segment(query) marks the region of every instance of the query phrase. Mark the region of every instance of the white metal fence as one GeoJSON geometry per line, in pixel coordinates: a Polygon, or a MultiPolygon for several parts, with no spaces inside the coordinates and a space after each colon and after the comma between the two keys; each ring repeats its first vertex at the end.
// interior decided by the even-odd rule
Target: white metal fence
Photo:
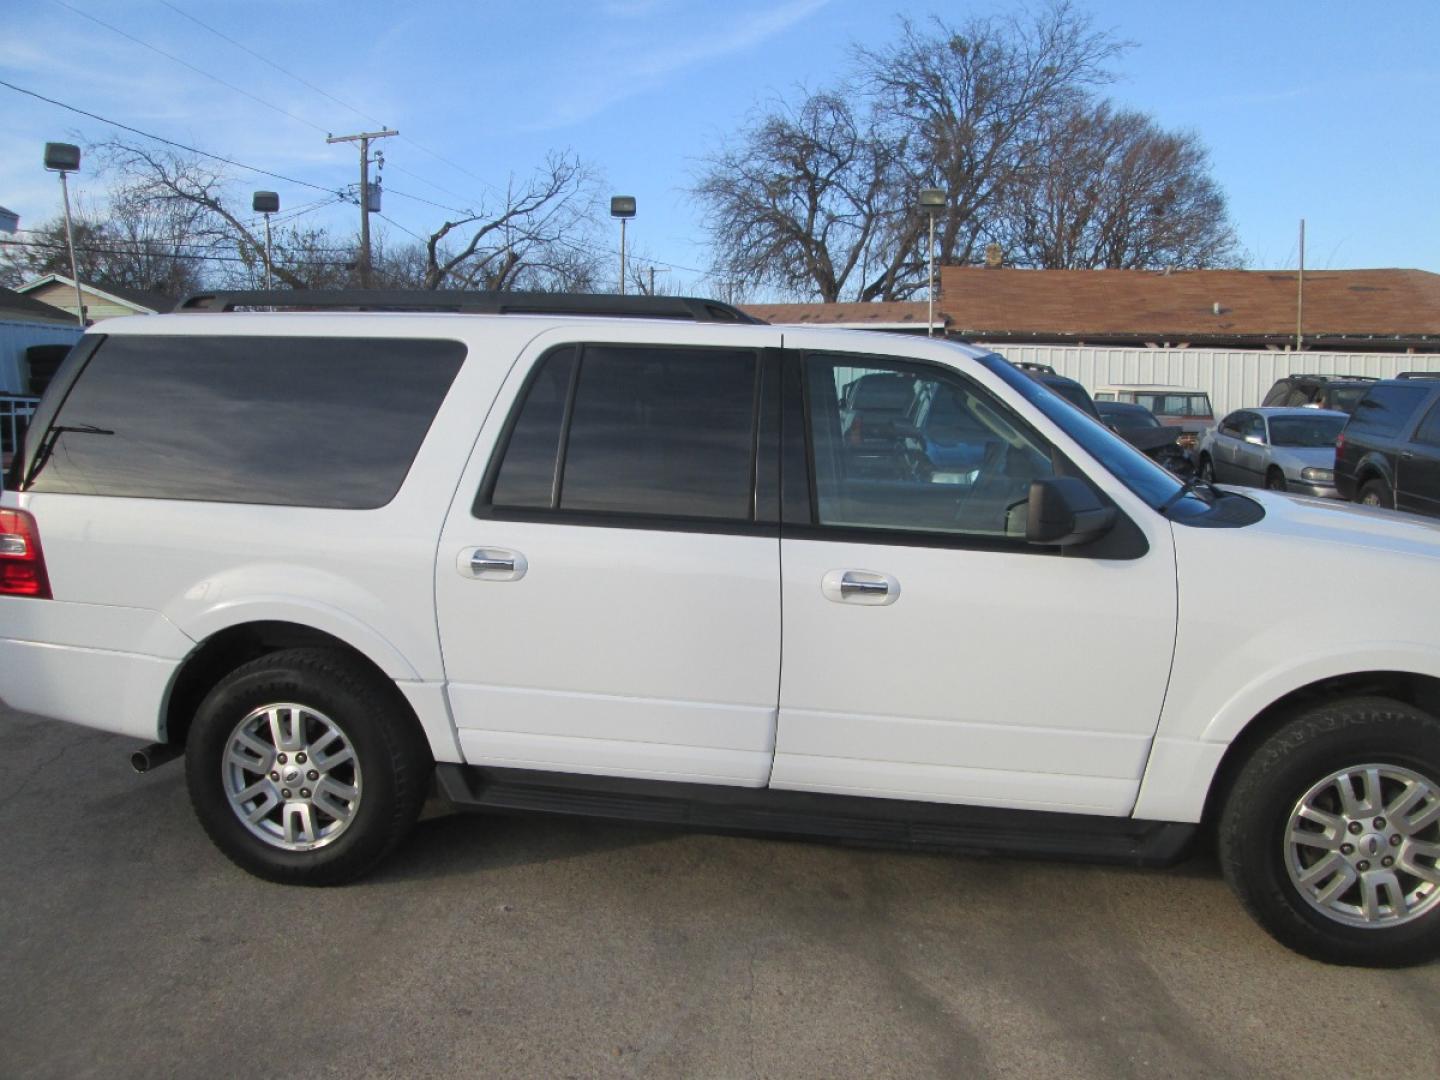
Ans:
{"type": "Polygon", "coordinates": [[[1092,392],[1100,385],[1128,383],[1155,383],[1199,388],[1209,393],[1217,418],[1234,409],[1257,406],[1276,380],[1292,373],[1345,374],[1390,378],[1405,370],[1440,371],[1440,354],[1300,352],[1258,350],[1166,349],[1045,345],[977,344],[994,350],[1010,360],[1050,364],[1058,373],[1076,379],[1092,392]]]}

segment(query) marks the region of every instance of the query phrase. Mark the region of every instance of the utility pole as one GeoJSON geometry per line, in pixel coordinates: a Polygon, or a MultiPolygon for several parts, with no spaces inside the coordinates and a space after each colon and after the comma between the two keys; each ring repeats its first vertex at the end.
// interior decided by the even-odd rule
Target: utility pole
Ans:
{"type": "Polygon", "coordinates": [[[368,171],[369,159],[368,148],[370,140],[399,135],[398,130],[388,129],[376,132],[369,132],[340,136],[327,136],[327,143],[359,142],[360,158],[360,185],[361,237],[359,264],[358,268],[362,288],[371,288],[371,270],[369,224],[369,190],[368,171]]]}
{"type": "Polygon", "coordinates": [[[1297,305],[1296,340],[1296,352],[1300,351],[1302,347],[1303,295],[1304,275],[1305,223],[1303,217],[1300,221],[1299,242],[1299,263],[1297,305]]]}

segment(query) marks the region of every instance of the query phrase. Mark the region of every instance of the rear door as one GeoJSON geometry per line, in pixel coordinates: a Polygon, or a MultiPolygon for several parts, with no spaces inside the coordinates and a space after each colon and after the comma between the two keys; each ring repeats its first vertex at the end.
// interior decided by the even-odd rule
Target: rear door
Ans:
{"type": "Polygon", "coordinates": [[[1153,514],[1126,520],[1107,556],[1084,557],[1029,545],[1023,540],[1029,484],[1069,464],[1064,451],[1018,413],[993,374],[881,356],[820,351],[792,354],[787,337],[784,481],[784,658],[773,786],[778,788],[1118,815],[1131,809],[1161,707],[1172,655],[1176,612],[1175,564],[1168,524],[1153,514]],[[845,387],[881,376],[906,383],[916,423],[888,439],[857,438],[843,403],[845,387]]]}
{"type": "Polygon", "coordinates": [[[739,348],[713,328],[674,328],[683,345],[648,345],[641,326],[581,340],[550,335],[521,356],[484,428],[443,530],[435,572],[436,600],[450,701],[466,761],[481,765],[747,786],[764,786],[772,763],[780,658],[779,540],[773,505],[776,484],[762,476],[757,510],[756,461],[760,437],[762,348],[769,332],[754,331],[739,348]]]}
{"type": "Polygon", "coordinates": [[[1401,448],[1398,466],[1397,508],[1427,515],[1440,516],[1440,398],[1420,420],[1410,444],[1401,448]]]}

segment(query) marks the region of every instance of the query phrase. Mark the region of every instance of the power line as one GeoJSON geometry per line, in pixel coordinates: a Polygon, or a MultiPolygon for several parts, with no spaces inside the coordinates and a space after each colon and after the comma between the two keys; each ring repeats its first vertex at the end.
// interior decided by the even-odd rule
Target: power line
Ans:
{"type": "Polygon", "coordinates": [[[171,146],[219,162],[296,185],[331,194],[343,199],[347,197],[344,192],[254,166],[157,135],[43,95],[0,79],[0,85],[33,98],[165,145],[171,146]]]}
{"type": "Polygon", "coordinates": [[[153,45],[62,0],[50,0],[54,3],[119,35],[136,44],[141,46],[254,101],[290,119],[324,133],[323,128],[278,106],[187,61],[153,45]]]}

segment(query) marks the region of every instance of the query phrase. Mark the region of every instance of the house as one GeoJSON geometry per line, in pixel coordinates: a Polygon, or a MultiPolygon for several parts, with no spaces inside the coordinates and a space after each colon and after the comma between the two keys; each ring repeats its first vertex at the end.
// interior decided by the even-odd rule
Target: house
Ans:
{"type": "MultiPolygon", "coordinates": [[[[1199,270],[1192,271],[1036,270],[981,266],[944,266],[935,302],[936,333],[997,346],[1022,344],[1293,350],[1298,320],[1304,350],[1339,352],[1440,353],[1440,274],[1402,269],[1306,271],[1302,301],[1299,276],[1295,271],[1199,270]]],[[[746,305],[744,310],[773,323],[840,326],[924,333],[927,325],[927,303],[773,304],[746,305]]]]}
{"type": "Polygon", "coordinates": [[[37,394],[82,331],[73,315],[9,289],[0,288],[0,452],[7,461],[35,406],[37,394]]]}
{"type": "MultiPolygon", "coordinates": [[[[153,314],[172,311],[177,298],[161,293],[109,285],[102,287],[82,283],[88,324],[115,317],[142,314],[153,314]]],[[[17,292],[69,312],[73,318],[76,313],[76,292],[74,280],[61,274],[49,274],[19,286],[17,292]]]]}
{"type": "Polygon", "coordinates": [[[1294,349],[1298,329],[1304,349],[1343,352],[1440,352],[1440,274],[1404,269],[1305,271],[1302,291],[1296,271],[1216,270],[1172,271],[1096,270],[1033,270],[1006,268],[943,266],[937,307],[945,313],[949,334],[994,345],[1026,343],[1244,349],[1294,349]]]}

